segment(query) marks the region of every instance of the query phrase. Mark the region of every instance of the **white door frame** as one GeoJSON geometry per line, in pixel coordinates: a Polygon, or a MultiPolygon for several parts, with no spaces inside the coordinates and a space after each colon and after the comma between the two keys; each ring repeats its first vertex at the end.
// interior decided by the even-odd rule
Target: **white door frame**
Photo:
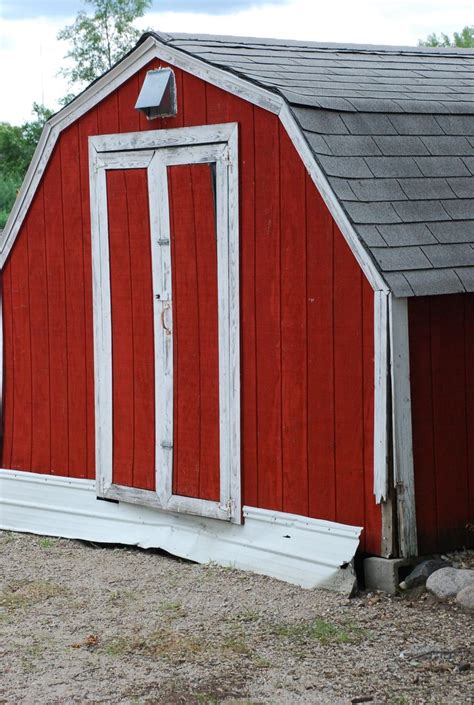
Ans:
{"type": "Polygon", "coordinates": [[[240,474],[240,400],[238,164],[238,128],[236,123],[218,125],[89,137],[91,200],[95,385],[96,469],[97,497],[148,505],[175,512],[183,512],[241,523],[240,474]],[[216,212],[218,293],[220,498],[218,502],[172,494],[173,443],[173,361],[171,257],[167,166],[197,163],[216,163],[216,212]],[[155,405],[167,413],[156,413],[155,455],[156,492],[113,484],[112,332],[106,174],[108,169],[146,168],[148,177],[153,285],[155,365],[155,405]]]}

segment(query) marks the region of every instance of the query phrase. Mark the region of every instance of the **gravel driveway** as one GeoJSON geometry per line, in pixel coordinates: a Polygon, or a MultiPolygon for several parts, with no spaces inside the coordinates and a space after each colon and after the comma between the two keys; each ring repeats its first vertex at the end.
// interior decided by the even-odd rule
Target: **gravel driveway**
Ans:
{"type": "Polygon", "coordinates": [[[218,567],[196,565],[155,552],[124,548],[102,548],[74,541],[0,532],[0,703],[87,703],[226,704],[381,703],[474,703],[473,618],[452,605],[435,603],[429,596],[418,593],[391,598],[378,594],[364,594],[352,599],[324,591],[304,590],[269,578],[218,567]]]}

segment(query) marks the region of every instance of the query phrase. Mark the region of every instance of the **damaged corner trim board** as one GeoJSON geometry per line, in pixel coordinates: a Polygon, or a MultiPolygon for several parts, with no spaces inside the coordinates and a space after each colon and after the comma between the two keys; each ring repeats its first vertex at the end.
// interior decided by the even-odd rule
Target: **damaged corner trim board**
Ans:
{"type": "Polygon", "coordinates": [[[160,548],[174,555],[201,563],[209,562],[263,574],[307,588],[320,587],[350,592],[351,568],[340,569],[350,563],[358,547],[361,528],[281,512],[249,507],[243,507],[244,524],[238,525],[202,517],[176,514],[122,502],[114,503],[96,500],[95,481],[0,469],[0,529],[109,543],[135,545],[144,548],[160,548]]]}

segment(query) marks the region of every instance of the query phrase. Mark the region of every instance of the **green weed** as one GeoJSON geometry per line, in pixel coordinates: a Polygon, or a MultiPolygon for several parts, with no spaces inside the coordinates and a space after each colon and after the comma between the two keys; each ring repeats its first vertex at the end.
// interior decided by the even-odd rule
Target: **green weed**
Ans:
{"type": "Polygon", "coordinates": [[[162,602],[158,607],[158,609],[163,616],[171,620],[186,616],[187,612],[179,602],[162,602]]]}
{"type": "Polygon", "coordinates": [[[273,630],[277,636],[291,640],[298,641],[308,641],[312,640],[317,641],[322,644],[333,644],[356,643],[362,640],[366,635],[363,629],[349,624],[343,625],[332,624],[320,619],[316,619],[309,622],[276,625],[273,630]]]}
{"type": "Polygon", "coordinates": [[[46,538],[40,538],[38,544],[39,542],[40,547],[44,549],[48,549],[54,547],[57,541],[53,539],[48,537],[44,537],[46,538]]]}

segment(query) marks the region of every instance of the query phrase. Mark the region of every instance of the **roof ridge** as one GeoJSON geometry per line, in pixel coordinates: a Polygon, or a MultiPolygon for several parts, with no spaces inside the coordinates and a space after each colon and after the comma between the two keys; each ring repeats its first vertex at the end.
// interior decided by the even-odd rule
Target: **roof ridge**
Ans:
{"type": "Polygon", "coordinates": [[[297,47],[315,49],[322,51],[334,51],[351,53],[401,55],[437,55],[445,57],[452,55],[457,57],[461,56],[474,57],[474,49],[454,47],[434,47],[394,45],[384,45],[343,42],[316,42],[309,40],[302,40],[230,35],[214,35],[210,34],[173,32],[165,33],[152,31],[147,33],[167,43],[179,40],[209,41],[230,43],[259,45],[263,44],[270,45],[274,48],[279,47],[283,49],[289,47],[293,48],[297,47]]]}

